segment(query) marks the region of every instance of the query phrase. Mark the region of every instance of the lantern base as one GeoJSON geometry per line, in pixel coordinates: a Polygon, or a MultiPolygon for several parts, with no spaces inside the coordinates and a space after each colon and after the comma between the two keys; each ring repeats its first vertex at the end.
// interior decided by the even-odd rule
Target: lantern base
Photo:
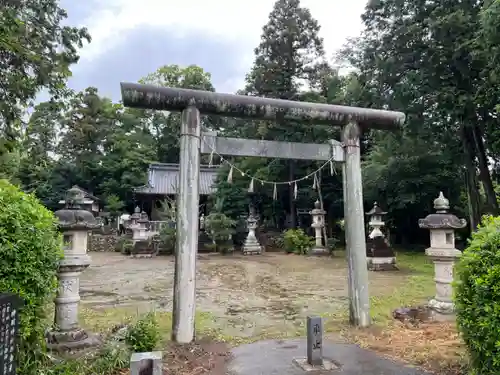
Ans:
{"type": "Polygon", "coordinates": [[[431,299],[428,303],[428,307],[431,313],[431,318],[436,321],[444,322],[449,321],[454,321],[456,317],[455,312],[455,308],[453,302],[439,301],[435,299],[431,299]]]}
{"type": "Polygon", "coordinates": [[[396,265],[396,258],[394,257],[368,257],[367,260],[367,264],[368,270],[373,271],[389,271],[398,270],[398,267],[396,265]]]}
{"type": "Polygon", "coordinates": [[[99,346],[101,343],[100,337],[94,334],[89,333],[81,328],[69,331],[52,331],[47,334],[47,349],[59,352],[80,350],[92,347],[99,346]]]}
{"type": "Polygon", "coordinates": [[[263,248],[258,241],[258,240],[253,232],[249,232],[243,246],[243,255],[249,255],[258,254],[256,255],[262,254],[263,250],[263,248]]]}
{"type": "Polygon", "coordinates": [[[256,244],[245,244],[243,248],[243,255],[258,255],[262,254],[262,245],[261,247],[258,243],[256,244]]]}
{"type": "Polygon", "coordinates": [[[313,256],[328,256],[330,255],[328,249],[322,246],[314,246],[310,251],[310,253],[309,254],[313,256]]]}

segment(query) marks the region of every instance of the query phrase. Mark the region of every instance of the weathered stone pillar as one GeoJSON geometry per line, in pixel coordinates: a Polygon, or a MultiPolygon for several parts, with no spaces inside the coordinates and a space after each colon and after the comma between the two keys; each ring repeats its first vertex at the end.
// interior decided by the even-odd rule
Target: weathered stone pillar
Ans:
{"type": "Polygon", "coordinates": [[[97,337],[90,334],[80,327],[78,321],[78,308],[80,299],[79,290],[79,279],[81,272],[89,266],[91,261],[87,253],[87,244],[89,231],[100,226],[92,214],[81,207],[84,201],[84,192],[76,187],[68,190],[66,198],[66,208],[54,212],[59,222],[59,228],[63,234],[64,246],[64,257],[60,262],[58,274],[59,287],[55,301],[55,329],[47,334],[48,348],[55,350],[75,350],[99,344],[97,337]]]}
{"type": "Polygon", "coordinates": [[[346,251],[348,259],[348,275],[350,307],[350,321],[354,326],[367,327],[371,324],[370,309],[370,301],[368,287],[368,275],[366,253],[366,244],[361,171],[360,144],[360,130],[358,124],[350,121],[344,128],[342,132],[342,138],[344,145],[345,164],[343,169],[344,193],[344,212],[346,243],[346,251]]]}
{"type": "Polygon", "coordinates": [[[258,254],[262,254],[262,247],[258,241],[255,230],[256,231],[258,225],[258,220],[255,213],[253,209],[250,209],[250,212],[247,221],[248,234],[245,240],[243,247],[243,254],[246,255],[258,254]]]}
{"type": "Polygon", "coordinates": [[[367,247],[367,257],[368,269],[374,271],[378,271],[397,270],[395,255],[393,250],[389,245],[381,229],[385,224],[382,219],[387,213],[382,210],[375,201],[373,208],[365,214],[370,217],[369,226],[373,229],[368,236],[367,247]]]}
{"type": "Polygon", "coordinates": [[[426,253],[433,261],[435,268],[436,296],[429,301],[428,305],[431,310],[433,318],[440,321],[454,319],[454,306],[452,298],[452,293],[453,269],[455,260],[461,256],[461,252],[455,248],[454,230],[466,227],[466,220],[458,218],[449,212],[449,200],[445,198],[441,191],[439,197],[434,200],[434,207],[437,212],[419,220],[419,228],[430,229],[430,247],[426,249],[426,253]]]}
{"type": "Polygon", "coordinates": [[[196,264],[198,248],[199,224],[199,181],[200,159],[200,143],[201,123],[199,110],[193,106],[189,106],[183,110],[181,118],[179,175],[178,176],[178,193],[176,199],[176,241],[173,309],[172,324],[172,341],[179,343],[189,343],[194,340],[195,332],[196,290],[196,264]]]}
{"type": "Polygon", "coordinates": [[[315,232],[315,244],[311,251],[311,255],[329,255],[328,251],[322,242],[322,230],[325,224],[324,222],[324,218],[326,211],[323,210],[319,201],[317,200],[314,204],[314,209],[309,213],[312,217],[312,222],[311,226],[315,232]]]}

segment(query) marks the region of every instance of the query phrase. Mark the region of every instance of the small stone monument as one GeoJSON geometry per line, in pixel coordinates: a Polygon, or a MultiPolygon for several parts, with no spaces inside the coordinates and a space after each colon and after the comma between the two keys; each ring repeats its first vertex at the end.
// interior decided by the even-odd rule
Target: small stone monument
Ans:
{"type": "Polygon", "coordinates": [[[311,372],[316,373],[319,371],[328,371],[337,370],[340,368],[338,364],[331,360],[323,357],[323,322],[321,317],[317,316],[308,316],[306,324],[307,326],[307,357],[295,358],[291,361],[301,369],[306,372],[311,372]]]}
{"type": "Polygon", "coordinates": [[[91,261],[87,253],[88,232],[100,226],[91,213],[80,206],[84,201],[84,192],[75,186],[68,190],[65,202],[65,208],[55,212],[60,229],[63,234],[64,248],[64,257],[60,262],[58,274],[59,287],[55,301],[55,329],[47,334],[48,348],[55,350],[74,350],[84,348],[100,344],[98,338],[79,327],[78,318],[78,308],[80,299],[79,290],[79,277],[82,271],[88,267],[91,261]]]}
{"type": "Polygon", "coordinates": [[[252,204],[249,210],[249,215],[247,219],[248,234],[245,240],[243,247],[243,254],[246,255],[258,254],[262,254],[262,247],[258,241],[255,232],[257,228],[258,219],[252,204]]]}
{"type": "Polygon", "coordinates": [[[371,219],[368,224],[372,229],[368,236],[367,247],[366,245],[367,255],[367,265],[369,270],[378,271],[397,270],[395,254],[393,250],[389,245],[381,229],[385,224],[383,221],[383,216],[387,214],[378,205],[375,201],[373,208],[365,214],[371,219]]]}
{"type": "Polygon", "coordinates": [[[323,346],[323,340],[322,336],[323,332],[323,327],[322,318],[317,316],[313,317],[307,317],[307,362],[312,366],[321,366],[323,363],[323,356],[322,352],[323,346]]]}
{"type": "Polygon", "coordinates": [[[419,228],[430,229],[430,247],[426,249],[426,253],[433,261],[435,268],[436,296],[428,302],[428,307],[430,308],[433,318],[440,321],[454,319],[454,306],[452,298],[452,294],[453,268],[455,260],[461,256],[461,252],[455,248],[454,230],[466,227],[466,221],[457,217],[449,212],[449,200],[445,198],[441,191],[439,197],[434,200],[434,207],[437,212],[419,220],[419,228]]]}
{"type": "Polygon", "coordinates": [[[325,221],[324,217],[326,213],[321,207],[320,203],[317,199],[314,205],[314,209],[310,213],[312,218],[312,222],[311,226],[315,232],[315,244],[311,251],[311,255],[329,255],[328,251],[322,242],[322,231],[325,225],[325,221]]]}

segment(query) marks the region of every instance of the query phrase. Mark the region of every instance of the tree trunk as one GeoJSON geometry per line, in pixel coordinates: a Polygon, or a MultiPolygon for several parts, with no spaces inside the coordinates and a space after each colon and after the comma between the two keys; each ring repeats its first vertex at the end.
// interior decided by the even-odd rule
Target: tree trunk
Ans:
{"type": "Polygon", "coordinates": [[[464,151],[464,156],[465,172],[468,203],[470,223],[471,231],[475,231],[480,221],[481,216],[480,211],[480,196],[477,184],[476,169],[474,161],[474,144],[470,142],[473,141],[466,127],[462,126],[461,138],[464,151]]]}
{"type": "Polygon", "coordinates": [[[489,213],[494,215],[498,215],[499,208],[491,177],[488,166],[488,162],[484,145],[481,129],[476,125],[474,125],[471,130],[473,136],[474,142],[477,152],[478,163],[479,169],[479,176],[483,186],[485,193],[486,201],[489,213]]]}
{"type": "MultiPolygon", "coordinates": [[[[296,184],[290,184],[289,187],[289,198],[290,220],[290,226],[291,228],[295,228],[297,224],[297,216],[294,193],[295,185],[296,184]]],[[[294,180],[295,170],[295,162],[291,160],[288,163],[288,180],[290,181],[294,180]]]]}

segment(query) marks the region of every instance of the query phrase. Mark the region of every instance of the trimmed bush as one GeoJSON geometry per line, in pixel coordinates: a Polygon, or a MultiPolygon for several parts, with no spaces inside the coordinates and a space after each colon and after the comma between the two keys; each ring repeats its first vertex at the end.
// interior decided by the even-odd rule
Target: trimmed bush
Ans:
{"type": "Polygon", "coordinates": [[[455,301],[457,312],[457,324],[469,352],[472,369],[474,374],[500,374],[500,347],[499,343],[500,333],[500,217],[485,216],[477,231],[472,234],[472,238],[469,243],[456,267],[455,296],[455,301]]]}
{"type": "Polygon", "coordinates": [[[0,180],[0,292],[8,292],[16,294],[24,300],[24,305],[20,313],[20,335],[18,369],[18,374],[36,374],[36,362],[45,347],[45,331],[49,324],[46,314],[47,305],[52,303],[57,287],[57,270],[62,254],[62,237],[58,231],[53,213],[44,207],[34,195],[26,194],[6,180],[0,180]]]}
{"type": "Polygon", "coordinates": [[[314,239],[306,234],[303,230],[299,228],[300,229],[289,229],[284,232],[284,248],[287,253],[294,253],[300,255],[306,255],[312,247],[314,243],[314,239]]]}

